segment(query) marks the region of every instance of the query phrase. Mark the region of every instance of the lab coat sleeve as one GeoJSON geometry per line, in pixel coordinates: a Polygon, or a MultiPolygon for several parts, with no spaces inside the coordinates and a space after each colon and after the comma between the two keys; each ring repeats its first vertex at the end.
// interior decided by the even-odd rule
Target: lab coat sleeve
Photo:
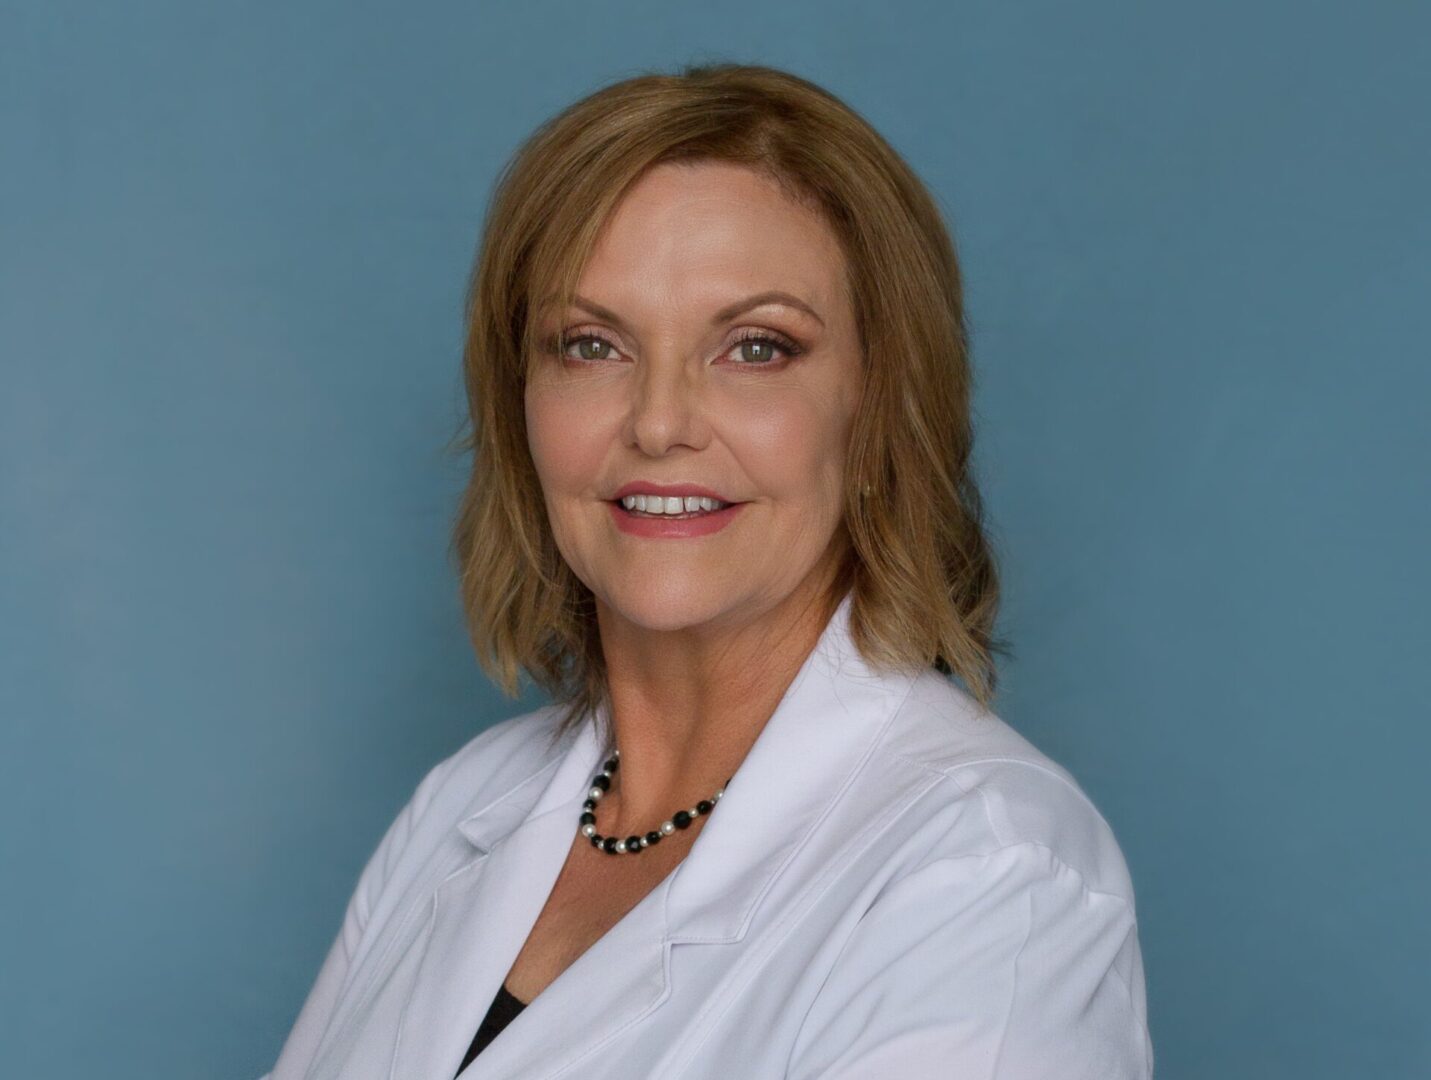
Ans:
{"type": "Polygon", "coordinates": [[[448,758],[429,771],[406,804],[391,823],[365,864],[346,907],[340,926],[281,1051],[273,1070],[258,1080],[286,1080],[285,1062],[309,1063],[327,1027],[372,910],[412,832],[414,824],[430,802],[432,793],[453,760],[448,758]]]}
{"type": "Polygon", "coordinates": [[[850,1080],[894,1075],[905,1080],[1150,1080],[1153,1054],[1146,1026],[1143,972],[1132,905],[1122,897],[1090,889],[1081,875],[1040,843],[1009,844],[990,853],[936,858],[886,887],[857,923],[805,1018],[787,1072],[787,1080],[850,1080]]]}

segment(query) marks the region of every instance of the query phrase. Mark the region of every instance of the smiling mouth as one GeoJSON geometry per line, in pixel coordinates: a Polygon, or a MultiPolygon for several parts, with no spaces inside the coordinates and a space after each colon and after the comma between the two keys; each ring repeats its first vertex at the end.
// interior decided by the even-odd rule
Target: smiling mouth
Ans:
{"type": "Polygon", "coordinates": [[[729,508],[738,504],[704,497],[686,496],[631,495],[611,502],[635,517],[654,519],[681,520],[697,518],[729,508]]]}

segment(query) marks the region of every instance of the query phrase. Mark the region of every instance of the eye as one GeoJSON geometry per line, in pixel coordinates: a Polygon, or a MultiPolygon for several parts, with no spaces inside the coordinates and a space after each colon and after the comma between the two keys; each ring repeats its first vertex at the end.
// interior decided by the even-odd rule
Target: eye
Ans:
{"type": "Polygon", "coordinates": [[[594,362],[609,359],[615,354],[615,345],[603,337],[592,333],[574,334],[564,332],[547,340],[546,346],[547,352],[558,354],[567,359],[585,362],[594,362]],[[574,356],[570,351],[574,346],[578,350],[574,356]]]}
{"type": "Polygon", "coordinates": [[[788,358],[798,355],[802,350],[795,342],[784,335],[762,330],[752,330],[741,333],[736,343],[738,365],[755,367],[772,366],[781,359],[773,354],[779,353],[788,358]]]}
{"type": "MultiPolygon", "coordinates": [[[[752,329],[740,334],[732,347],[736,352],[734,363],[739,366],[760,367],[775,366],[783,359],[791,358],[803,352],[803,348],[787,336],[772,331],[752,329]]],[[[547,339],[545,346],[546,352],[580,363],[593,363],[615,358],[619,353],[616,345],[601,335],[592,332],[580,333],[563,331],[547,339]]]]}

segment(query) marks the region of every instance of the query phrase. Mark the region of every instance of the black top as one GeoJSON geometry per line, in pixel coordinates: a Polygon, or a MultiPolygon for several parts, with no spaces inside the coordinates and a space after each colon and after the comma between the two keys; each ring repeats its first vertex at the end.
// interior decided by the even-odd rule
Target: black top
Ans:
{"type": "Polygon", "coordinates": [[[499,989],[467,1052],[458,1071],[459,1075],[471,1062],[527,1004],[510,993],[504,984],[499,989]]]}

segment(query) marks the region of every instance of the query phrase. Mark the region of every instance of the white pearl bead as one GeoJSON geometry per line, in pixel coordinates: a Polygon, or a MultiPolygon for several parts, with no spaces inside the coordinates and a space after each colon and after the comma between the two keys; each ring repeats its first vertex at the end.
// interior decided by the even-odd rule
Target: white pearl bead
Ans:
{"type": "Polygon", "coordinates": [[[668,820],[661,824],[660,831],[663,835],[671,835],[675,830],[674,821],[668,820]]]}
{"type": "Polygon", "coordinates": [[[582,834],[589,838],[595,834],[596,830],[594,824],[584,824],[581,828],[582,834]]]}
{"type": "Polygon", "coordinates": [[[616,841],[614,847],[616,852],[623,853],[627,850],[625,839],[616,841]]]}
{"type": "Polygon", "coordinates": [[[600,787],[594,786],[588,792],[589,797],[597,800],[601,799],[605,792],[600,787]]]}

